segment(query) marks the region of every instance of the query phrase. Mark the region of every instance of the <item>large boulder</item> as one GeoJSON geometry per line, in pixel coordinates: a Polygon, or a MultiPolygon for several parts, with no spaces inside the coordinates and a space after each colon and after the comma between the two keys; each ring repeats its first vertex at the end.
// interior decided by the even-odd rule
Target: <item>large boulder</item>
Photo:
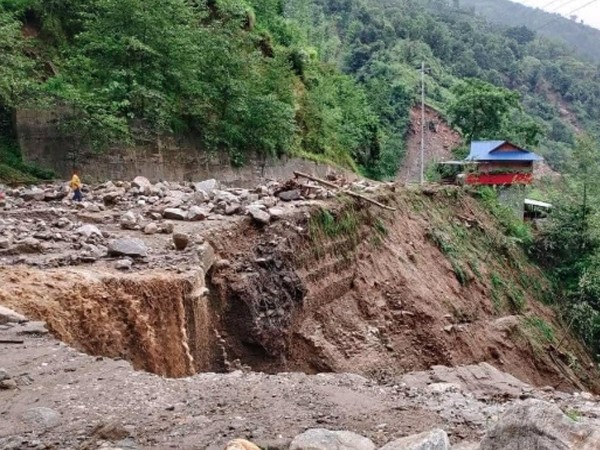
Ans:
{"type": "Polygon", "coordinates": [[[247,212],[252,218],[256,223],[263,225],[269,224],[271,217],[269,213],[257,206],[252,205],[247,207],[247,212]]]}
{"type": "Polygon", "coordinates": [[[384,446],[380,450],[450,450],[450,445],[448,437],[445,431],[438,429],[429,432],[425,432],[417,435],[410,436],[393,441],[384,446]]]}
{"type": "Polygon", "coordinates": [[[569,418],[554,404],[534,399],[530,399],[511,408],[502,416],[498,422],[488,433],[480,445],[480,450],[567,450],[571,449],[586,450],[600,449],[600,430],[583,423],[579,423],[569,418]]]}
{"type": "Polygon", "coordinates": [[[260,448],[251,442],[248,441],[243,439],[236,439],[227,443],[225,450],[260,450],[260,448]]]}
{"type": "Polygon", "coordinates": [[[325,429],[310,429],[295,437],[290,446],[290,450],[375,450],[376,447],[374,443],[368,439],[355,433],[347,431],[332,431],[325,429]]]}
{"type": "Polygon", "coordinates": [[[152,184],[147,178],[142,176],[137,176],[131,183],[134,188],[136,188],[142,192],[146,193],[150,193],[152,188],[152,184]]]}
{"type": "Polygon", "coordinates": [[[181,209],[177,208],[168,208],[164,210],[163,215],[164,219],[177,220],[182,221],[186,219],[187,215],[187,212],[181,209]]]}
{"type": "Polygon", "coordinates": [[[214,179],[210,179],[200,182],[194,183],[193,185],[194,189],[198,192],[202,191],[207,194],[210,195],[217,189],[218,189],[219,185],[218,181],[214,179]]]}
{"type": "Polygon", "coordinates": [[[187,220],[192,221],[200,221],[204,220],[209,217],[210,213],[209,209],[208,208],[204,208],[197,206],[192,206],[189,210],[187,214],[187,220]]]}
{"type": "Polygon", "coordinates": [[[120,256],[143,257],[147,256],[147,248],[145,244],[142,240],[133,238],[121,238],[110,242],[108,248],[108,252],[110,256],[120,256]]]}

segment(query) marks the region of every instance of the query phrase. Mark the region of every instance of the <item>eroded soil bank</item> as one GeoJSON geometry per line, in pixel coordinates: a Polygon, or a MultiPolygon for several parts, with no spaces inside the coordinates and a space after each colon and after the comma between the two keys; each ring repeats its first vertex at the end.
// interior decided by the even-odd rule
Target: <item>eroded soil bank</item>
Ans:
{"type": "MultiPolygon", "coordinates": [[[[502,227],[472,196],[457,188],[432,188],[425,192],[384,185],[367,191],[397,211],[389,211],[352,199],[310,200],[310,186],[292,182],[282,185],[279,191],[294,194],[267,224],[251,215],[219,216],[203,222],[175,221],[175,232],[184,231],[191,243],[181,252],[168,247],[170,236],[147,236],[140,228],[127,228],[128,235],[147,239],[148,257],[135,259],[134,273],[124,274],[111,268],[111,260],[103,258],[65,268],[30,267],[39,259],[49,260],[48,253],[28,256],[23,265],[0,268],[0,303],[43,321],[59,339],[93,355],[127,359],[136,368],[171,377],[181,377],[200,372],[224,372],[240,368],[275,373],[283,371],[320,372],[352,372],[384,381],[410,371],[425,370],[436,364],[453,365],[487,362],[535,386],[549,385],[563,389],[597,389],[598,380],[588,355],[570,338],[557,345],[564,332],[551,310],[542,304],[546,283],[542,275],[527,259],[519,247],[503,235],[502,227]],[[542,335],[539,324],[552,331],[542,335]]],[[[105,234],[119,237],[124,231],[117,212],[133,203],[111,204],[113,220],[96,220],[96,225],[105,234]]],[[[44,209],[41,217],[30,206],[28,220],[51,222],[60,211],[44,209]]]]}

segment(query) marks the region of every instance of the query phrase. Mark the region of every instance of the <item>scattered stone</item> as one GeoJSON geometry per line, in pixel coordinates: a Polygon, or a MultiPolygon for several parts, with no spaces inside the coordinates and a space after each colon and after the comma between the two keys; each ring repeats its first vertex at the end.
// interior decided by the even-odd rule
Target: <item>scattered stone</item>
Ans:
{"type": "Polygon", "coordinates": [[[61,419],[61,415],[56,411],[52,409],[45,407],[36,407],[26,410],[21,416],[21,420],[29,424],[29,425],[45,427],[46,428],[55,426],[59,424],[61,419]]]}
{"type": "Polygon", "coordinates": [[[0,249],[7,249],[9,248],[11,243],[10,239],[2,237],[0,237],[0,249]]]}
{"type": "Polygon", "coordinates": [[[76,229],[76,233],[82,236],[87,240],[91,238],[93,236],[101,238],[103,237],[103,235],[99,228],[94,225],[90,224],[86,224],[76,229]]]}
{"type": "Polygon", "coordinates": [[[159,227],[159,232],[165,234],[172,234],[174,231],[174,224],[171,222],[167,222],[169,221],[165,222],[159,227]]]}
{"type": "Polygon", "coordinates": [[[200,260],[201,267],[205,273],[209,273],[208,272],[211,268],[215,262],[216,258],[214,249],[209,243],[205,242],[197,247],[197,253],[200,260]]]}
{"type": "Polygon", "coordinates": [[[13,379],[8,379],[0,381],[0,390],[13,390],[17,388],[17,382],[13,379]]]}
{"type": "Polygon", "coordinates": [[[187,215],[187,214],[184,210],[177,208],[166,208],[163,213],[163,217],[167,219],[176,220],[182,221],[186,219],[187,215]]]}
{"type": "Polygon", "coordinates": [[[0,369],[0,381],[2,381],[10,379],[10,377],[5,369],[1,368],[0,369]]]}
{"type": "Polygon", "coordinates": [[[0,324],[15,323],[21,323],[29,321],[26,317],[10,309],[0,305],[0,324]]]}
{"type": "Polygon", "coordinates": [[[375,444],[368,439],[352,432],[346,431],[332,431],[325,429],[310,429],[295,437],[290,446],[290,450],[375,450],[375,444]]]}
{"type": "Polygon", "coordinates": [[[42,189],[35,187],[31,188],[22,192],[21,197],[22,198],[27,201],[33,201],[31,200],[39,201],[43,201],[45,198],[45,193],[42,189]]]}
{"type": "Polygon", "coordinates": [[[270,208],[268,211],[273,221],[274,220],[278,220],[282,218],[285,214],[285,211],[281,208],[270,208]]]}
{"type": "Polygon", "coordinates": [[[399,439],[389,443],[379,450],[450,450],[450,445],[448,437],[445,431],[438,429],[399,439]]]}
{"type": "Polygon", "coordinates": [[[145,244],[142,240],[134,238],[121,238],[111,242],[108,247],[108,252],[110,256],[120,256],[143,257],[147,256],[147,248],[145,244]]]}
{"type": "Polygon", "coordinates": [[[120,224],[121,228],[128,230],[133,230],[137,228],[138,222],[138,218],[135,213],[131,212],[133,211],[129,211],[127,212],[121,216],[120,220],[120,224]]]}
{"type": "Polygon", "coordinates": [[[194,183],[194,189],[198,192],[202,191],[209,195],[213,194],[215,190],[219,188],[219,183],[214,179],[210,179],[200,182],[194,183]]]}
{"type": "Polygon", "coordinates": [[[200,189],[196,189],[196,191],[191,197],[191,203],[195,205],[201,205],[209,201],[210,199],[209,195],[204,190],[200,189]]]}
{"type": "Polygon", "coordinates": [[[267,212],[257,206],[249,206],[247,209],[248,214],[252,217],[254,221],[262,225],[270,224],[271,216],[267,212]]]}
{"type": "Polygon", "coordinates": [[[127,271],[131,269],[134,262],[130,259],[120,259],[122,260],[118,260],[115,264],[115,268],[118,270],[127,271]]]}
{"type": "Polygon", "coordinates": [[[26,335],[43,336],[48,334],[49,332],[46,327],[46,323],[42,321],[32,321],[28,322],[21,326],[21,328],[17,330],[17,335],[26,335]]]}
{"type": "Polygon", "coordinates": [[[41,243],[38,239],[32,237],[28,237],[16,243],[15,244],[15,250],[19,253],[40,253],[43,251],[43,247],[41,243]]]}
{"type": "Polygon", "coordinates": [[[184,233],[176,233],[174,234],[173,235],[173,241],[176,249],[180,251],[182,251],[186,249],[189,244],[190,240],[190,236],[184,233]]]}
{"type": "Polygon", "coordinates": [[[287,202],[292,201],[298,200],[301,198],[300,191],[295,189],[294,190],[290,190],[281,192],[277,196],[282,200],[287,202]]]}
{"type": "Polygon", "coordinates": [[[534,399],[529,399],[509,409],[488,433],[480,445],[480,450],[509,450],[532,449],[556,450],[571,449],[600,449],[600,429],[581,423],[576,422],[568,417],[554,404],[534,399]]]}
{"type": "Polygon", "coordinates": [[[137,188],[142,192],[147,193],[149,193],[152,187],[152,183],[145,177],[141,176],[137,176],[132,182],[132,187],[137,188]]]}
{"type": "Polygon", "coordinates": [[[153,222],[151,222],[146,225],[143,230],[145,234],[150,235],[156,234],[159,230],[159,228],[157,224],[153,222]]]}
{"type": "Polygon", "coordinates": [[[233,215],[239,213],[241,209],[241,205],[238,203],[234,203],[229,205],[225,208],[225,215],[233,215]]]}
{"type": "Polygon", "coordinates": [[[231,441],[226,445],[225,450],[261,450],[258,446],[246,440],[242,439],[236,439],[231,441]]]}
{"type": "Polygon", "coordinates": [[[200,221],[204,220],[209,216],[210,212],[205,209],[198,206],[192,206],[189,210],[187,214],[187,220],[192,221],[200,221]]]}

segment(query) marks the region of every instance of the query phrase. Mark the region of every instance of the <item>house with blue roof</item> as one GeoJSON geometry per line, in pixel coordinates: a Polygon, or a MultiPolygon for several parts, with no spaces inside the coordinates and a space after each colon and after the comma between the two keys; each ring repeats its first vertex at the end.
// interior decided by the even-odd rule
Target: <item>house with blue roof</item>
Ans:
{"type": "Polygon", "coordinates": [[[533,173],[534,163],[543,160],[540,156],[529,150],[520,147],[508,141],[495,140],[497,141],[475,141],[471,143],[470,152],[465,162],[473,168],[466,176],[465,180],[467,184],[490,185],[530,184],[533,180],[533,173]]]}

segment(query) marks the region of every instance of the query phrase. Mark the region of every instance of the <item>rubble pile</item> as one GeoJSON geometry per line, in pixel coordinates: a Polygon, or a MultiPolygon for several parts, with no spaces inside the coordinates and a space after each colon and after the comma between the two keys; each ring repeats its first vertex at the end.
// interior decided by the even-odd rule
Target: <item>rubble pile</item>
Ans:
{"type": "MultiPolygon", "coordinates": [[[[190,227],[197,223],[201,228],[191,228],[192,234],[201,229],[203,223],[219,224],[249,216],[260,227],[281,219],[290,210],[333,197],[337,194],[330,188],[309,180],[280,182],[271,181],[252,189],[224,187],[214,179],[197,182],[177,183],[164,181],[152,184],[146,177],[139,176],[131,181],[109,181],[99,185],[83,187],[83,202],[73,202],[67,184],[58,183],[27,187],[8,188],[0,185],[0,264],[26,264],[44,267],[54,267],[96,262],[103,259],[128,257],[138,259],[159,255],[174,249],[181,251],[193,249],[188,235],[185,239],[180,232],[189,234],[190,227]],[[165,241],[154,242],[152,236],[174,235],[165,241]]],[[[362,180],[343,187],[356,192],[374,192],[377,186],[362,180]]],[[[120,260],[116,267],[128,269],[131,265],[120,260]]]]}

